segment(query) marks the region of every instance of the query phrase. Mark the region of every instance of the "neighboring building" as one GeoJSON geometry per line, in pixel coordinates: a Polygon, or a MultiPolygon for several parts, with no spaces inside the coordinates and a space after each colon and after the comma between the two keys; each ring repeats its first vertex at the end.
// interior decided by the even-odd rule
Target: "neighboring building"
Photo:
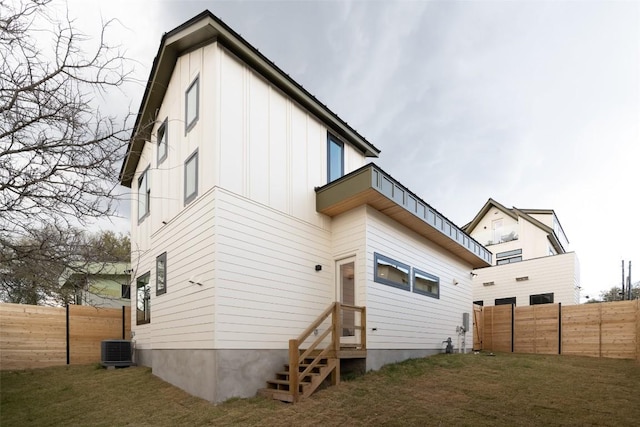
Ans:
{"type": "Polygon", "coordinates": [[[75,290],[75,304],[80,305],[87,305],[104,308],[119,308],[123,306],[130,306],[130,264],[122,262],[92,262],[90,263],[78,263],[76,267],[66,269],[60,277],[59,282],[62,287],[75,290]]]}
{"type": "Polygon", "coordinates": [[[491,265],[491,253],[373,163],[367,164],[367,157],[377,157],[380,151],[211,13],[207,11],[162,36],[121,173],[121,184],[133,189],[131,240],[135,288],[135,342],[137,363],[152,367],[154,374],[191,393],[213,402],[254,395],[288,360],[289,341],[303,332],[334,302],[366,308],[365,319],[354,319],[354,313],[343,312],[340,344],[349,345],[360,339],[350,357],[360,358],[363,369],[377,369],[387,363],[440,352],[449,336],[464,349],[472,347],[455,341],[456,331],[472,308],[471,269],[491,265]]]}
{"type": "Polygon", "coordinates": [[[569,243],[554,210],[507,208],[494,200],[489,199],[471,222],[463,227],[464,231],[493,252],[493,266],[474,270],[473,287],[474,303],[487,306],[503,304],[529,305],[547,303],[578,304],[580,295],[579,263],[575,253],[565,251],[569,243]]]}

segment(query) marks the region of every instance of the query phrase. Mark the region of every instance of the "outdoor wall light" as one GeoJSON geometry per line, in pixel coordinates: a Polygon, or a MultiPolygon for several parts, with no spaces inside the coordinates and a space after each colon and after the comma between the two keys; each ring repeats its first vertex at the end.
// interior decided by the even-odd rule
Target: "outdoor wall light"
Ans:
{"type": "Polygon", "coordinates": [[[316,265],[315,266],[315,271],[321,271],[322,269],[322,265],[318,264],[316,265]]]}

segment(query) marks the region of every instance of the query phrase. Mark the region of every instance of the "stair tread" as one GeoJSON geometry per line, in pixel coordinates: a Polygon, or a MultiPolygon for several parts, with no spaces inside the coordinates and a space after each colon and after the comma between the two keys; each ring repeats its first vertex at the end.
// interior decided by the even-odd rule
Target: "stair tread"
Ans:
{"type": "MultiPolygon", "coordinates": [[[[273,380],[267,380],[267,383],[270,384],[278,384],[289,385],[291,381],[287,380],[281,380],[275,379],[273,380]]],[[[311,384],[311,382],[301,381],[299,381],[299,385],[307,385],[311,384]]]]}
{"type": "MultiPolygon", "coordinates": [[[[276,375],[290,375],[290,371],[279,371],[281,372],[277,372],[276,375]]],[[[304,375],[307,376],[318,376],[322,374],[314,372],[310,372],[304,375]]],[[[299,373],[299,377],[300,375],[302,373],[299,373]]]]}

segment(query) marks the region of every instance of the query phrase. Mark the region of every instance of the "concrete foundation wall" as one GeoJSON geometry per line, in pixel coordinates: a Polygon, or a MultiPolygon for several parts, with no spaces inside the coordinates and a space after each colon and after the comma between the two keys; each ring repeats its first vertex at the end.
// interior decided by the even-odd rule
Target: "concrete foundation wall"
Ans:
{"type": "Polygon", "coordinates": [[[275,378],[275,372],[283,370],[284,364],[288,362],[288,350],[212,350],[208,349],[192,350],[173,350],[157,349],[155,350],[136,350],[135,356],[138,365],[151,367],[153,374],[175,386],[180,388],[191,394],[213,403],[220,403],[232,397],[248,398],[256,395],[257,390],[266,386],[266,381],[275,378]]]}

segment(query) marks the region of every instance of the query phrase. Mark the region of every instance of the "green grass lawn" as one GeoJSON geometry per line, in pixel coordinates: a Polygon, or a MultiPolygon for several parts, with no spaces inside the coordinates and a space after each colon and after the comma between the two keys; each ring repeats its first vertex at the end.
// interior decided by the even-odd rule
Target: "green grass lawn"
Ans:
{"type": "Polygon", "coordinates": [[[317,392],[309,399],[294,405],[259,398],[233,399],[217,406],[191,396],[153,376],[149,369],[140,367],[114,370],[107,370],[94,366],[75,366],[0,373],[0,422],[1,426],[121,426],[276,425],[284,426],[425,425],[469,426],[488,425],[569,425],[640,426],[640,365],[636,361],[578,357],[499,354],[493,356],[471,355],[444,355],[406,361],[317,392]]]}

